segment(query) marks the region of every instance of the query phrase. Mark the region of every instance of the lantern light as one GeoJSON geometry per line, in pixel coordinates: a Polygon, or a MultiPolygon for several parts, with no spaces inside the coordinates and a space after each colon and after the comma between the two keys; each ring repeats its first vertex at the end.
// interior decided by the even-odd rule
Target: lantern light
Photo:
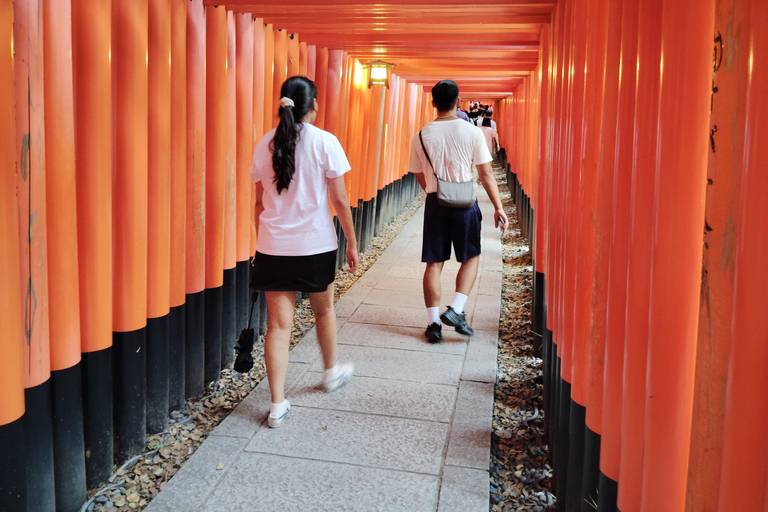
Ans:
{"type": "Polygon", "coordinates": [[[385,62],[380,60],[368,62],[362,66],[370,70],[368,84],[368,88],[370,88],[374,85],[384,85],[389,89],[389,82],[390,70],[394,69],[394,64],[385,62]]]}

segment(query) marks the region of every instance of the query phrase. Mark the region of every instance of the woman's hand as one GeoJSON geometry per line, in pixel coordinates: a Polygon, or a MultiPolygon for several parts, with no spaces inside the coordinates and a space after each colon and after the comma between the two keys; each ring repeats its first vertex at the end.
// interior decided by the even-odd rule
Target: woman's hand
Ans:
{"type": "Polygon", "coordinates": [[[346,272],[353,273],[357,270],[359,263],[359,256],[357,248],[354,246],[349,246],[346,252],[347,260],[349,267],[346,272]]]}

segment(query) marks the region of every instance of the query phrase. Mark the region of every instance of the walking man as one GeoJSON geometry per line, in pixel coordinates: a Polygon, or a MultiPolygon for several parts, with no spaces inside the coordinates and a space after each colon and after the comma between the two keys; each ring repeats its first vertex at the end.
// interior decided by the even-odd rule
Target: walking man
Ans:
{"type": "Polygon", "coordinates": [[[494,219],[496,227],[507,228],[508,220],[501,203],[498,187],[491,166],[492,158],[481,130],[457,117],[456,112],[459,89],[455,82],[443,79],[432,88],[433,105],[438,111],[437,118],[425,126],[412,142],[409,168],[427,194],[423,230],[422,261],[426,263],[423,284],[424,297],[428,316],[428,326],[424,335],[431,344],[442,341],[442,323],[454,327],[458,333],[471,336],[473,331],[466,319],[464,307],[477,275],[481,250],[481,225],[482,217],[477,201],[470,208],[454,208],[441,205],[437,199],[437,179],[453,182],[469,182],[473,180],[473,165],[477,167],[480,180],[495,208],[494,219]],[[461,266],[457,276],[454,301],[443,314],[438,313],[441,294],[441,274],[444,263],[451,255],[451,245],[461,266]]]}

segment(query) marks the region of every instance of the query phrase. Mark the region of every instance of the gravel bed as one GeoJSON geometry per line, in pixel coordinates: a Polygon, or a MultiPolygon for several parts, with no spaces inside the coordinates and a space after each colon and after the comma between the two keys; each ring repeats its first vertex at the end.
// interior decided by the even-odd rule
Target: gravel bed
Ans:
{"type": "MultiPolygon", "coordinates": [[[[117,469],[107,484],[100,488],[89,491],[89,499],[82,508],[81,512],[100,511],[110,512],[141,511],[165,485],[214,429],[256,386],[266,375],[264,361],[262,336],[254,346],[254,367],[248,374],[241,374],[230,369],[223,370],[219,380],[207,386],[203,397],[187,401],[185,410],[172,412],[170,427],[163,432],[149,437],[144,451],[117,469]]],[[[376,261],[425,201],[423,193],[391,223],[380,236],[375,237],[366,251],[360,255],[360,264],[356,272],[337,271],[335,285],[335,300],[339,299],[376,261]]],[[[308,298],[297,302],[291,341],[292,348],[315,323],[308,298]]]]}
{"type": "Polygon", "coordinates": [[[526,241],[521,234],[510,192],[506,186],[506,179],[501,167],[494,166],[504,206],[510,221],[510,227],[502,238],[503,270],[502,301],[502,315],[500,321],[497,379],[495,397],[490,466],[490,511],[532,511],[539,512],[555,510],[555,498],[551,491],[552,470],[549,464],[549,452],[543,438],[543,393],[542,360],[535,356],[534,343],[540,343],[531,331],[531,307],[532,257],[526,241]]]}

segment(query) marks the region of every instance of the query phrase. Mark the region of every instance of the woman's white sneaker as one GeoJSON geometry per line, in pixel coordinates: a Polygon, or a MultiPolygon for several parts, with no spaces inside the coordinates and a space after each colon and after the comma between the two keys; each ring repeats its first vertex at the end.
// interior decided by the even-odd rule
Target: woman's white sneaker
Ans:
{"type": "Polygon", "coordinates": [[[287,416],[290,410],[290,403],[286,400],[281,404],[273,404],[268,417],[268,426],[271,428],[275,428],[280,427],[283,421],[287,416]]]}
{"type": "Polygon", "coordinates": [[[323,384],[326,392],[331,392],[343,385],[352,378],[354,371],[354,365],[351,363],[345,363],[343,364],[338,364],[331,370],[326,371],[326,373],[323,384]]]}

